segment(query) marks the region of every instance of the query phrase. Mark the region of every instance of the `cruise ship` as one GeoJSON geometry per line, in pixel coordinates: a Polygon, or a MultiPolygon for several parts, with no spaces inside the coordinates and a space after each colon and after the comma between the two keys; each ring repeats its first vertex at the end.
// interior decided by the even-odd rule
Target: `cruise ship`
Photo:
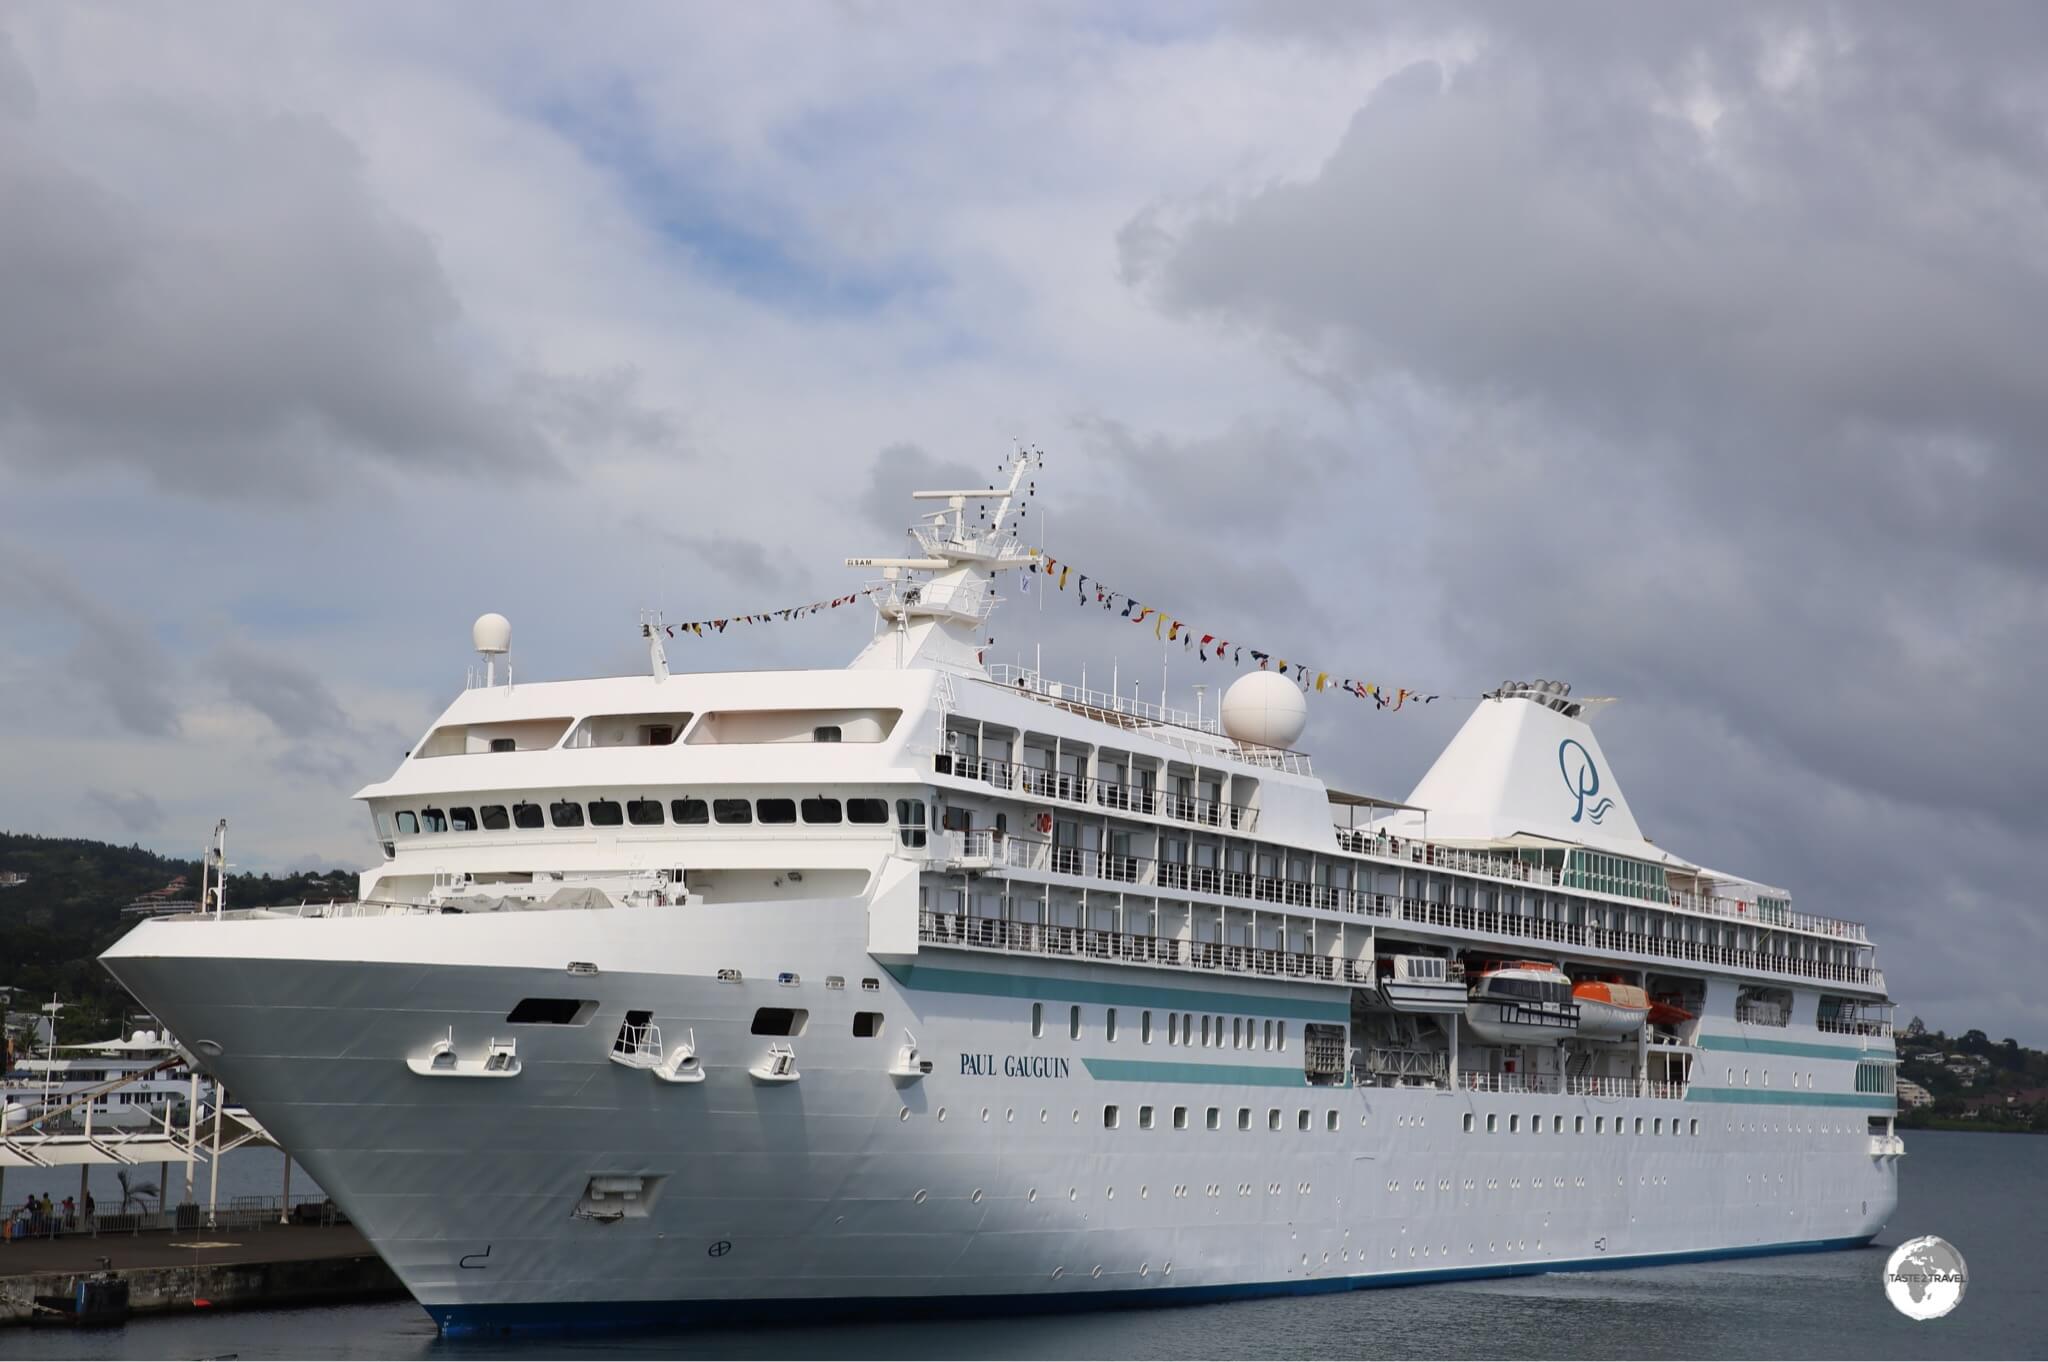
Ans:
{"type": "Polygon", "coordinates": [[[1298,748],[1308,701],[1294,677],[1246,671],[1210,713],[1188,713],[983,661],[997,585],[1038,565],[1018,526],[1034,462],[1020,454],[990,488],[930,491],[903,557],[865,558],[876,633],[845,669],[670,673],[663,626],[646,623],[644,675],[514,684],[503,617],[478,620],[478,670],[390,777],[359,792],[384,853],[350,903],[196,913],[142,922],[103,961],[313,1173],[446,1332],[1160,1304],[1859,1246],[1896,1206],[1895,1060],[1887,987],[1863,926],[1796,910],[1785,890],[1689,861],[1645,837],[1589,720],[1600,706],[1555,682],[1509,683],[1483,698],[1414,789],[1398,801],[1333,789],[1298,748]]]}

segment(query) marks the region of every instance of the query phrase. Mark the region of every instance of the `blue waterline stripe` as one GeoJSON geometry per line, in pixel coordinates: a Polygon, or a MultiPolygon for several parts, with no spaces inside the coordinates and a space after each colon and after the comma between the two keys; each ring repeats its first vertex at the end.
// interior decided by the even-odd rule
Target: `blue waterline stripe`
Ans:
{"type": "Polygon", "coordinates": [[[1833,1093],[1717,1088],[1695,1086],[1688,1089],[1687,1100],[1699,1102],[1756,1105],[1841,1107],[1891,1110],[1896,1107],[1896,1098],[1891,1095],[1851,1093],[1833,1093]]]}
{"type": "Polygon", "coordinates": [[[1048,975],[995,973],[918,964],[883,963],[883,967],[902,987],[941,992],[1047,1001],[1141,1007],[1198,1012],[1225,1012],[1343,1023],[1349,1021],[1349,1000],[1332,1002],[1137,984],[1103,983],[1048,975]]]}
{"type": "Polygon", "coordinates": [[[1298,1065],[1243,1065],[1091,1058],[1084,1058],[1082,1062],[1092,1078],[1099,1080],[1211,1084],[1227,1084],[1307,1089],[1303,1069],[1298,1065]]]}
{"type": "Polygon", "coordinates": [[[1608,1256],[1566,1260],[1208,1286],[1029,1292],[974,1296],[850,1297],[732,1301],[619,1301],[566,1304],[424,1305],[444,1334],[457,1336],[512,1332],[559,1332],[578,1329],[621,1329],[770,1322],[805,1323],[830,1319],[1021,1315],[1195,1304],[1236,1299],[1411,1286],[1500,1277],[1611,1270],[1785,1254],[1842,1250],[1868,1246],[1874,1235],[1731,1248],[1608,1256]]]}
{"type": "Polygon", "coordinates": [[[1892,1049],[1864,1049],[1854,1046],[1771,1040],[1737,1035],[1703,1033],[1698,1038],[1698,1047],[1703,1050],[1730,1051],[1763,1054],[1778,1054],[1801,1057],[1868,1060],[1874,1062],[1895,1062],[1897,1053],[1892,1049]]]}

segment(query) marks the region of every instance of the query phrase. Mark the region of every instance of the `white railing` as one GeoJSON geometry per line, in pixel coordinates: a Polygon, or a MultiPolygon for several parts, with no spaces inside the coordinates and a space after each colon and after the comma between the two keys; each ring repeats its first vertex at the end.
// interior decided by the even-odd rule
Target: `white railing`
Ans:
{"type": "Polygon", "coordinates": [[[974,619],[985,619],[1000,600],[983,577],[969,577],[958,582],[920,581],[872,581],[864,585],[884,615],[952,615],[974,619]]]}
{"type": "Polygon", "coordinates": [[[1645,1098],[1663,1100],[1685,1100],[1686,1084],[1613,1076],[1563,1076],[1556,1074],[1530,1074],[1464,1070],[1459,1073],[1455,1086],[1466,1091],[1492,1093],[1586,1096],[1608,1098],[1645,1098]]]}
{"type": "Polygon", "coordinates": [[[936,835],[927,851],[941,864],[964,853],[966,844],[950,838],[987,837],[991,866],[1177,893],[1202,894],[1255,907],[1264,904],[1317,909],[1372,919],[1437,927],[1462,934],[1491,935],[1519,942],[1538,941],[1611,953],[1656,957],[1753,972],[1884,987],[1882,971],[1587,926],[1287,879],[1054,844],[1042,839],[981,832],[936,835]]]}
{"type": "Polygon", "coordinates": [[[986,783],[998,790],[1020,793],[1030,797],[1158,817],[1192,825],[1248,833],[1256,823],[1256,811],[1246,806],[1159,790],[1151,786],[1073,775],[1000,759],[975,757],[955,752],[934,755],[934,773],[986,783]]]}
{"type": "Polygon", "coordinates": [[[1385,1047],[1370,1047],[1356,1067],[1358,1072],[1383,1076],[1420,1077],[1441,1081],[1448,1073],[1448,1056],[1444,1051],[1385,1047]]]}
{"type": "Polygon", "coordinates": [[[1889,1020],[1875,1019],[1837,1018],[1819,1018],[1816,1023],[1817,1030],[1830,1033],[1878,1037],[1885,1037],[1893,1034],[1893,1025],[1889,1020]]]}
{"type": "MultiPolygon", "coordinates": [[[[1562,869],[1521,863],[1509,856],[1338,826],[1334,827],[1339,848],[1353,854],[1403,861],[1516,883],[1598,892],[1567,884],[1562,869]]],[[[1783,927],[1865,944],[1869,937],[1863,924],[1759,905],[1742,900],[1664,890],[1644,899],[1618,894],[1614,897],[1650,906],[1721,918],[1747,925],[1783,927]]]]}
{"type": "Polygon", "coordinates": [[[922,944],[1145,965],[1279,979],[1352,984],[1368,982],[1372,962],[1258,947],[1231,946],[1119,931],[1018,922],[920,910],[919,934],[922,944]]]}
{"type": "Polygon", "coordinates": [[[1032,670],[1005,664],[992,664],[987,668],[992,678],[987,684],[1175,746],[1188,753],[1198,765],[1232,761],[1304,776],[1313,775],[1311,759],[1306,753],[1237,742],[1223,735],[1216,720],[1088,688],[1048,681],[1032,670]]]}
{"type": "Polygon", "coordinates": [[[1609,1098],[1632,1097],[1638,1095],[1638,1084],[1635,1078],[1600,1075],[1577,1075],[1567,1077],[1565,1090],[1568,1095],[1609,1098]]]}
{"type": "Polygon", "coordinates": [[[612,1047],[613,1055],[630,1063],[651,1067],[663,1058],[663,1050],[660,1027],[652,1023],[641,1025],[623,1023],[612,1047]]]}
{"type": "Polygon", "coordinates": [[[1740,1023],[1783,1028],[1788,1025],[1789,1009],[1781,1003],[1752,1000],[1738,1000],[1735,1010],[1735,1019],[1740,1023]]]}

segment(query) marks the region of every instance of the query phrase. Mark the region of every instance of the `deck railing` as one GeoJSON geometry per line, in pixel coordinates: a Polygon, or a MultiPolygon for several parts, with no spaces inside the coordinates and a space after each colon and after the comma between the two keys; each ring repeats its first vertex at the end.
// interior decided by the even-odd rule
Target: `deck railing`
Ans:
{"type": "Polygon", "coordinates": [[[1552,1073],[1532,1074],[1461,1070],[1454,1086],[1465,1091],[1492,1093],[1583,1096],[1606,1098],[1648,1098],[1664,1100],[1685,1100],[1687,1088],[1683,1083],[1624,1076],[1569,1076],[1552,1073]]]}
{"type": "Polygon", "coordinates": [[[998,790],[1019,793],[1027,797],[1159,817],[1195,826],[1248,834],[1256,823],[1256,811],[1247,806],[1160,790],[1150,786],[1057,772],[1007,760],[943,753],[934,756],[934,773],[985,783],[998,790]]]}
{"type": "Polygon", "coordinates": [[[1307,753],[1236,742],[1222,734],[1219,720],[1079,686],[1047,680],[1035,671],[1006,664],[990,664],[990,683],[1007,692],[1040,701],[1182,749],[1199,764],[1232,761],[1303,776],[1313,774],[1307,753]]]}
{"type": "Polygon", "coordinates": [[[1230,946],[1110,930],[1027,923],[921,910],[918,935],[923,944],[1144,965],[1268,978],[1355,984],[1370,982],[1371,963],[1269,948],[1230,946]]]}
{"type": "Polygon", "coordinates": [[[935,833],[926,851],[935,867],[955,864],[1008,869],[1180,893],[1205,894],[1255,907],[1262,904],[1317,909],[1381,921],[1431,926],[1465,934],[1491,935],[1520,942],[1533,941],[1762,973],[1883,987],[1883,972],[1870,968],[1732,948],[1460,906],[1143,857],[1055,844],[1046,840],[980,830],[972,833],[935,833]]]}

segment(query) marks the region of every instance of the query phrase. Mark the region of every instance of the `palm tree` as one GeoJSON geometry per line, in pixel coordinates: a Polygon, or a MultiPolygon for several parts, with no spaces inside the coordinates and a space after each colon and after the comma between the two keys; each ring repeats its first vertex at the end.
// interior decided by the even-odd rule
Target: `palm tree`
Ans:
{"type": "Polygon", "coordinates": [[[139,1182],[131,1184],[129,1171],[121,1168],[117,1173],[117,1180],[121,1190],[120,1212],[126,1214],[132,1204],[138,1213],[148,1211],[147,1197],[159,1197],[159,1186],[153,1182],[139,1182]]]}

